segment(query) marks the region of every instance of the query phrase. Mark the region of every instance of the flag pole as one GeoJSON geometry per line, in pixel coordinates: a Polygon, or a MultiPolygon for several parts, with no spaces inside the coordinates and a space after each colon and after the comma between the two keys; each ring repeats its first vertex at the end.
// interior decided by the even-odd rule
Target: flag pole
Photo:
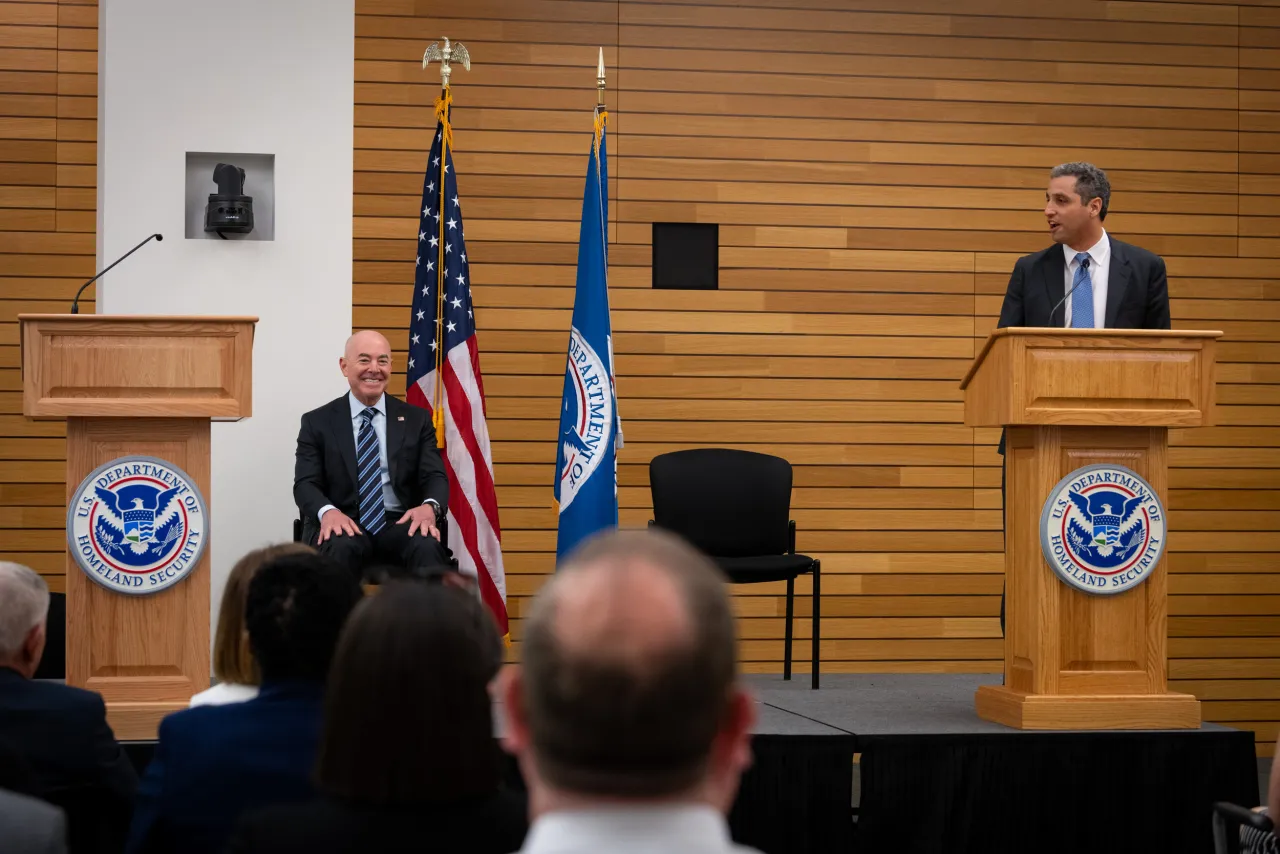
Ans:
{"type": "Polygon", "coordinates": [[[435,381],[432,398],[432,420],[438,448],[444,448],[444,408],[443,371],[445,354],[443,318],[445,281],[445,210],[446,198],[445,187],[448,168],[448,156],[452,141],[450,118],[452,102],[450,84],[452,71],[451,60],[459,61],[468,72],[471,66],[469,52],[461,42],[453,43],[445,36],[443,49],[437,41],[425,50],[422,63],[425,70],[433,59],[440,62],[441,94],[435,103],[435,110],[441,131],[441,155],[436,177],[439,183],[436,215],[438,244],[437,249],[436,328],[433,332],[436,344],[434,349],[435,369],[435,381]]]}

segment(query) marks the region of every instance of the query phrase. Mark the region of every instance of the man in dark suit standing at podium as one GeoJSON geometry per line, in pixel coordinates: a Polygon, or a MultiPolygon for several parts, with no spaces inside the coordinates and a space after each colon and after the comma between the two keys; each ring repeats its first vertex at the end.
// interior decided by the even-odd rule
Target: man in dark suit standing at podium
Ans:
{"type": "MultiPolygon", "coordinates": [[[[1044,212],[1054,245],[1015,262],[997,327],[1044,327],[1136,329],[1169,329],[1171,324],[1165,263],[1157,254],[1110,237],[1103,226],[1109,207],[1111,191],[1106,172],[1090,163],[1072,162],[1051,169],[1044,212]]],[[[1004,628],[1004,600],[1002,595],[1000,619],[1004,628]]],[[[1005,446],[1003,433],[998,451],[1003,455],[1005,446]]],[[[1004,502],[1004,472],[1002,467],[1002,511],[1004,502]]]]}
{"type": "Polygon", "coordinates": [[[303,523],[303,541],[356,572],[374,560],[405,567],[411,573],[456,566],[440,541],[439,525],[447,510],[448,482],[428,413],[384,393],[391,373],[391,349],[386,337],[369,329],[350,336],[339,365],[351,388],[348,394],[302,416],[296,454],[294,495],[303,523]]]}
{"type": "Polygon", "coordinates": [[[1089,163],[1077,162],[1059,165],[1051,171],[1044,212],[1054,245],[1016,261],[1001,311],[998,327],[1041,327],[1151,329],[1171,328],[1165,263],[1157,254],[1111,238],[1102,226],[1109,208],[1110,184],[1104,171],[1089,163]]]}

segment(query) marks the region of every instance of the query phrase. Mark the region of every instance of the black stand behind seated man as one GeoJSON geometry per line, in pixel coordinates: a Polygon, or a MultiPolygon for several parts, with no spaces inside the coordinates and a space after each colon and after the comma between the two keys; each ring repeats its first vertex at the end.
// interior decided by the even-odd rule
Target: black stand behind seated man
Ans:
{"type": "Polygon", "coordinates": [[[434,569],[456,570],[456,564],[440,540],[439,524],[447,508],[448,482],[427,412],[384,393],[392,369],[389,341],[377,331],[367,330],[352,334],[338,363],[351,388],[349,393],[302,416],[296,454],[294,495],[303,523],[302,540],[357,574],[373,562],[401,566],[409,575],[434,569]]]}

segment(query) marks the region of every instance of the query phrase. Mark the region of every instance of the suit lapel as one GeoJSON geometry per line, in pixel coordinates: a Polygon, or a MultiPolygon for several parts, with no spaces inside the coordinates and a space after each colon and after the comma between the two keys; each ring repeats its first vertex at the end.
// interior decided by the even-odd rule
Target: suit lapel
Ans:
{"type": "Polygon", "coordinates": [[[1119,308],[1122,302],[1125,292],[1130,283],[1131,271],[1124,243],[1110,238],[1110,260],[1108,278],[1108,289],[1104,324],[1105,328],[1114,328],[1119,308]]]}
{"type": "Polygon", "coordinates": [[[385,398],[386,408],[386,428],[387,454],[389,473],[394,484],[397,471],[396,463],[399,450],[403,442],[405,431],[404,415],[400,408],[400,401],[386,394],[385,398]]]}
{"type": "MultiPolygon", "coordinates": [[[[1063,299],[1065,292],[1064,278],[1065,274],[1065,258],[1060,245],[1056,245],[1046,254],[1041,268],[1045,281],[1050,316],[1045,319],[1043,326],[1053,326],[1055,314],[1054,307],[1063,299]]],[[[1066,309],[1061,309],[1064,317],[1066,309]]],[[[1065,325],[1065,319],[1062,323],[1056,325],[1065,325]]]]}
{"type": "Polygon", "coordinates": [[[331,427],[334,431],[337,443],[352,483],[357,485],[356,448],[348,395],[344,396],[335,401],[332,411],[331,427]]]}

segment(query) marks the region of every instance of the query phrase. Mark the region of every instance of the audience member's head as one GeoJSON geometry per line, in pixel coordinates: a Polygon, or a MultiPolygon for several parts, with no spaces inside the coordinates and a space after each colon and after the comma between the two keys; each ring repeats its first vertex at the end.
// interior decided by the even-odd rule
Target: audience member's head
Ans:
{"type": "Polygon", "coordinates": [[[313,549],[301,543],[287,543],[254,550],[245,555],[232,567],[224,588],[215,635],[213,658],[213,671],[219,682],[244,685],[259,685],[262,676],[250,648],[245,617],[246,603],[251,580],[263,565],[280,557],[289,555],[313,553],[313,549]]]}
{"type": "Polygon", "coordinates": [[[0,666],[12,669],[29,679],[34,675],[43,653],[46,635],[46,624],[50,597],[47,585],[39,575],[28,567],[13,562],[0,562],[0,666]]]}
{"type": "Polygon", "coordinates": [[[245,619],[251,649],[264,683],[287,682],[323,682],[326,678],[340,632],[349,613],[362,596],[362,590],[353,575],[331,561],[315,553],[295,553],[280,556],[263,564],[250,582],[245,607],[245,619]]]}
{"type": "Polygon", "coordinates": [[[571,555],[537,597],[525,625],[521,667],[505,674],[503,692],[509,718],[508,743],[517,753],[530,788],[535,815],[587,800],[642,801],[704,801],[726,811],[731,804],[742,772],[750,762],[749,733],[754,714],[753,704],[737,683],[735,624],[721,574],[708,559],[674,536],[657,532],[622,532],[598,537],[571,555]]]}
{"type": "Polygon", "coordinates": [[[500,755],[494,742],[488,685],[502,664],[503,650],[492,616],[474,595],[451,586],[413,581],[391,581],[357,607],[343,632],[330,676],[317,776],[320,790],[341,799],[387,806],[456,800],[496,793],[500,779],[500,755]]]}

